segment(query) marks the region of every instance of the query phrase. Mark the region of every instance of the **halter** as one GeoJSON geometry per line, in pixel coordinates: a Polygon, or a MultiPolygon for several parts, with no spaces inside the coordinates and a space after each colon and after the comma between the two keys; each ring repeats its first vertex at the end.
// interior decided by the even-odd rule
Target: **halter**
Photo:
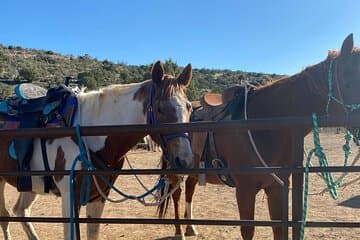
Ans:
{"type": "MultiPolygon", "coordinates": [[[[167,142],[175,138],[179,138],[180,137],[189,139],[189,135],[186,131],[185,133],[165,134],[167,135],[160,134],[160,136],[161,146],[164,152],[165,157],[167,160],[168,162],[168,154],[166,146],[167,142]]],[[[157,123],[154,111],[153,110],[153,105],[154,107],[153,101],[153,97],[155,93],[155,90],[153,82],[151,85],[149,97],[149,102],[147,114],[147,120],[148,124],[153,125],[157,123]]]]}
{"type": "Polygon", "coordinates": [[[329,112],[329,107],[332,100],[337,103],[343,106],[345,113],[347,114],[360,108],[360,104],[345,104],[343,100],[342,93],[337,78],[334,79],[335,80],[339,95],[339,98],[337,98],[333,95],[333,70],[332,72],[333,64],[334,60],[331,60],[329,67],[328,76],[328,99],[325,111],[326,111],[327,115],[329,112]]]}

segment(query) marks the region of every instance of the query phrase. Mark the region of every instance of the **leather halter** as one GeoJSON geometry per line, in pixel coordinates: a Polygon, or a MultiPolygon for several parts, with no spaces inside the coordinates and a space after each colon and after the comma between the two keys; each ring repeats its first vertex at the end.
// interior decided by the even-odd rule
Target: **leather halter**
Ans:
{"type": "MultiPolygon", "coordinates": [[[[149,97],[149,101],[147,115],[147,120],[148,124],[153,125],[157,123],[156,118],[154,111],[153,97],[154,97],[155,92],[154,83],[151,84],[151,85],[149,97]]],[[[161,143],[160,144],[163,150],[167,160],[168,158],[168,154],[166,146],[167,142],[175,138],[181,137],[189,139],[189,135],[186,131],[185,133],[165,134],[167,135],[161,134],[160,135],[160,139],[161,143]]]]}

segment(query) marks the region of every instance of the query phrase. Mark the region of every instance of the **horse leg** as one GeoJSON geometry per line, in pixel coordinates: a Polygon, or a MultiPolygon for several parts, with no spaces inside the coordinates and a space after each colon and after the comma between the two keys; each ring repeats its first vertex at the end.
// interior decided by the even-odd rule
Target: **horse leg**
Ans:
{"type": "MultiPolygon", "coordinates": [[[[87,218],[100,218],[103,212],[105,204],[105,200],[101,199],[101,200],[90,202],[87,204],[86,208],[86,212],[87,218]]],[[[97,240],[99,235],[100,225],[99,223],[87,223],[87,239],[90,240],[97,240]]]]}
{"type": "MultiPolygon", "coordinates": [[[[62,206],[62,217],[65,218],[69,218],[70,216],[70,203],[69,199],[70,197],[70,193],[68,192],[61,192],[62,206]]],[[[69,240],[71,239],[70,234],[70,224],[68,223],[64,223],[63,226],[64,226],[63,231],[64,229],[64,240],[69,240]]],[[[76,235],[75,233],[74,235],[76,235]]]]}
{"type": "MultiPolygon", "coordinates": [[[[197,180],[196,178],[190,176],[186,179],[185,188],[185,199],[186,203],[185,204],[185,211],[184,218],[187,219],[192,219],[192,201],[195,190],[196,185],[198,181],[197,180]]],[[[188,236],[194,236],[198,235],[198,232],[196,230],[194,225],[187,225],[185,235],[188,236]]]]}
{"type": "MultiPolygon", "coordinates": [[[[282,209],[283,203],[282,192],[282,188],[278,183],[274,183],[264,189],[266,194],[267,194],[267,198],[270,216],[271,220],[281,220],[282,218],[282,209]]],[[[272,226],[274,236],[274,240],[279,240],[283,239],[283,228],[280,226],[274,226],[273,228],[272,226]]]]}
{"type": "MultiPolygon", "coordinates": [[[[254,220],[255,199],[257,191],[255,187],[245,186],[241,187],[236,187],[236,195],[239,212],[240,218],[242,220],[254,220]]],[[[241,234],[243,239],[245,240],[249,240],[253,239],[255,227],[253,226],[241,226],[241,234]]]]}
{"type": "MultiPolygon", "coordinates": [[[[179,220],[180,218],[180,213],[179,215],[180,209],[180,201],[181,193],[182,191],[180,187],[172,194],[172,196],[174,204],[175,216],[175,220],[179,220]]],[[[180,224],[175,224],[176,231],[175,234],[175,238],[178,239],[185,239],[185,237],[182,231],[181,226],[180,224]]]]}
{"type": "MultiPolygon", "coordinates": [[[[13,209],[14,214],[18,217],[30,217],[31,207],[33,203],[36,199],[37,198],[37,194],[33,192],[21,192],[18,197],[17,201],[13,209]]],[[[39,238],[31,222],[21,222],[21,224],[23,228],[29,239],[34,240],[38,240],[39,238]]]]}
{"type": "MultiPolygon", "coordinates": [[[[5,217],[10,217],[10,213],[9,212],[6,208],[5,203],[5,193],[4,195],[5,186],[6,182],[1,178],[0,179],[0,216],[5,217]]],[[[5,240],[11,240],[11,238],[9,228],[9,222],[0,222],[1,227],[3,231],[4,237],[5,240]]]]}
{"type": "MultiPolygon", "coordinates": [[[[70,194],[69,190],[65,191],[61,191],[62,207],[62,217],[65,218],[69,218],[70,216],[70,194]]],[[[65,223],[63,224],[64,228],[64,240],[71,240],[71,223],[65,223]]],[[[76,227],[74,223],[74,239],[76,239],[76,227]]],[[[79,206],[75,206],[77,207],[77,211],[80,212],[80,204],[79,206]]],[[[75,217],[75,215],[72,216],[75,217]]]]}

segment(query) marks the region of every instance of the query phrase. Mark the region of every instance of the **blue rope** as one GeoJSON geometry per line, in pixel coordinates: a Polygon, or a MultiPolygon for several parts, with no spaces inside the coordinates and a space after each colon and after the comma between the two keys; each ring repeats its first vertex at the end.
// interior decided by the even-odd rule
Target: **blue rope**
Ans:
{"type": "MultiPolygon", "coordinates": [[[[75,169],[76,163],[80,161],[84,164],[85,168],[89,170],[90,166],[91,168],[91,164],[88,159],[86,150],[80,131],[80,126],[76,124],[76,131],[78,142],[79,154],[75,159],[72,165],[70,172],[70,216],[69,214],[70,222],[70,239],[73,240],[74,238],[74,215],[76,206],[75,205],[75,195],[74,197],[75,191],[75,169]]],[[[87,176],[83,176],[83,181],[81,185],[80,197],[80,201],[82,205],[87,203],[90,197],[91,187],[91,180],[89,175],[85,175],[87,176]],[[86,183],[87,185],[87,190],[85,194],[84,195],[83,189],[85,186],[86,183]],[[85,198],[81,197],[85,195],[85,198]]]]}
{"type": "Polygon", "coordinates": [[[155,186],[144,193],[140,195],[137,196],[131,195],[126,194],[120,190],[116,187],[104,177],[102,176],[100,176],[100,177],[105,184],[116,192],[120,195],[128,199],[133,200],[142,199],[151,194],[155,191],[160,188],[164,188],[166,183],[164,178],[160,178],[158,182],[155,186]]]}
{"type": "MultiPolygon", "coordinates": [[[[75,159],[72,165],[70,172],[70,216],[69,214],[70,222],[70,239],[73,240],[74,238],[74,228],[75,220],[74,222],[75,208],[76,208],[75,203],[75,169],[76,163],[80,161],[88,172],[97,170],[88,158],[86,148],[81,135],[80,130],[80,126],[76,124],[76,133],[78,141],[79,155],[75,159]]],[[[142,199],[151,194],[158,189],[165,187],[165,178],[160,178],[158,182],[155,186],[144,193],[138,196],[130,195],[126,194],[117,188],[103,176],[100,176],[101,180],[109,187],[122,196],[128,199],[133,200],[142,199]]],[[[83,175],[80,191],[80,203],[83,207],[88,203],[90,199],[91,187],[91,175],[83,175]]]]}

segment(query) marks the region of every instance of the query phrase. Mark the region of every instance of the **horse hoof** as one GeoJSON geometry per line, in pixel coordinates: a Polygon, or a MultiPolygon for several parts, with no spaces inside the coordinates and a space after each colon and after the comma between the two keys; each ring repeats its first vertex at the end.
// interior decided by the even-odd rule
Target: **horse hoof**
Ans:
{"type": "Polygon", "coordinates": [[[174,238],[174,240],[186,240],[185,235],[183,234],[176,234],[174,238]]]}
{"type": "Polygon", "coordinates": [[[197,236],[198,234],[198,233],[193,226],[187,226],[186,229],[185,236],[197,236]]]}

